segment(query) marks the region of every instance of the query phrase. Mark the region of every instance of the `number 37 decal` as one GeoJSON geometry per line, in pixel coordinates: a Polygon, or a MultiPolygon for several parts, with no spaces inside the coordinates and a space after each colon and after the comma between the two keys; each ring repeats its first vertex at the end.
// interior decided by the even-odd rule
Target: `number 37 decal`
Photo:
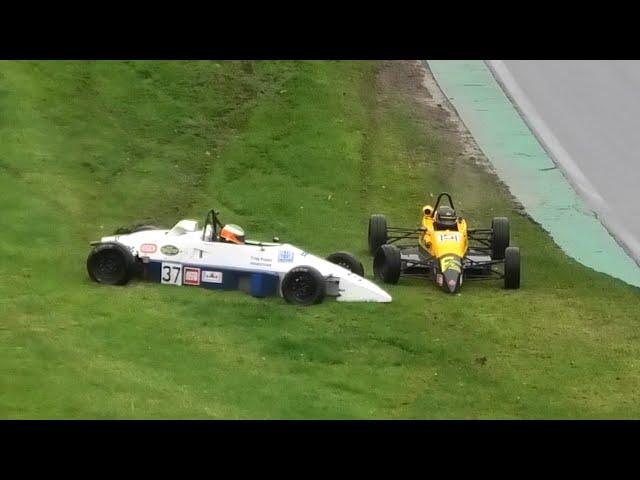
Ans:
{"type": "Polygon", "coordinates": [[[175,263],[167,263],[163,262],[161,270],[161,283],[164,284],[182,285],[182,265],[175,263]]]}

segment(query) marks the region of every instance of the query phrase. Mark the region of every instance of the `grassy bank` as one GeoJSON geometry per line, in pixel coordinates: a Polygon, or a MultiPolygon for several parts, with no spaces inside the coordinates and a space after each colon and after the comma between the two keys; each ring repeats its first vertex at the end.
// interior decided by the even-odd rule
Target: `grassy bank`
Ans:
{"type": "Polygon", "coordinates": [[[495,178],[460,154],[462,148],[441,115],[414,99],[413,71],[407,63],[339,62],[0,62],[0,258],[0,418],[558,418],[637,417],[640,411],[638,290],[592,271],[566,257],[540,228],[522,216],[495,178]],[[125,225],[144,221],[169,226],[184,217],[200,218],[214,205],[224,220],[244,226],[249,237],[270,239],[274,235],[321,255],[348,249],[361,258],[370,277],[372,264],[366,253],[366,224],[369,213],[385,213],[397,226],[415,225],[419,207],[441,190],[449,191],[471,225],[486,226],[493,215],[509,215],[514,242],[522,251],[523,284],[520,291],[503,291],[500,282],[465,283],[459,296],[447,296],[417,279],[387,288],[395,302],[385,305],[324,303],[310,308],[294,308],[278,298],[259,300],[238,292],[215,292],[135,282],[122,289],[91,284],[84,267],[89,241],[125,225]]]}

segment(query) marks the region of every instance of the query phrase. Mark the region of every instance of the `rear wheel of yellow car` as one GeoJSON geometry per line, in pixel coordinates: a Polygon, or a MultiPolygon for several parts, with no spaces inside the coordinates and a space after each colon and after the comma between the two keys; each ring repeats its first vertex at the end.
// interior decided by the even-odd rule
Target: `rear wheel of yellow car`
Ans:
{"type": "Polygon", "coordinates": [[[520,286],[520,255],[518,247],[509,247],[505,249],[504,268],[504,287],[507,289],[518,289],[520,286]]]}
{"type": "Polygon", "coordinates": [[[401,271],[401,256],[400,251],[396,246],[384,244],[380,247],[375,254],[373,267],[375,276],[379,279],[386,283],[395,284],[398,282],[401,271]]]}
{"type": "Polygon", "coordinates": [[[508,246],[509,248],[510,238],[509,218],[503,217],[495,217],[492,221],[491,251],[492,251],[491,257],[495,260],[501,260],[505,258],[505,251],[508,246]]]}
{"type": "Polygon", "coordinates": [[[387,225],[386,216],[379,214],[374,214],[369,218],[368,238],[369,251],[371,255],[375,255],[379,247],[387,242],[388,238],[387,225]]]}

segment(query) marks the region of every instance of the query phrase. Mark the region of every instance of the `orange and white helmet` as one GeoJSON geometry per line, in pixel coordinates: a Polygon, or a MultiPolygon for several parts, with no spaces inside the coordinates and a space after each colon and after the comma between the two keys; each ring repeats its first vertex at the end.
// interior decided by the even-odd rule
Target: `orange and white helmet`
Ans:
{"type": "Polygon", "coordinates": [[[240,227],[236,225],[232,224],[226,224],[221,230],[219,236],[221,240],[237,244],[244,244],[245,240],[245,234],[244,230],[240,227]]]}

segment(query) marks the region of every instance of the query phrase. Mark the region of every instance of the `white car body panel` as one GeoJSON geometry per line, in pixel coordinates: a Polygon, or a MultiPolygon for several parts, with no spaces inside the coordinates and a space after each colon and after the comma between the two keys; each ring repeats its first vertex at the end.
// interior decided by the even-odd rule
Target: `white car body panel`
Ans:
{"type": "Polygon", "coordinates": [[[160,283],[168,283],[209,287],[248,288],[246,277],[253,273],[263,273],[278,278],[276,293],[282,297],[280,282],[292,268],[305,265],[315,268],[327,279],[327,295],[336,297],[337,301],[362,302],[389,302],[393,299],[389,294],[372,282],[355,274],[344,268],[289,244],[258,242],[249,241],[242,245],[228,243],[202,241],[203,230],[198,228],[198,222],[194,220],[181,220],[170,230],[146,230],[129,234],[103,237],[100,243],[115,242],[123,245],[150,267],[153,277],[157,277],[157,271],[161,268],[160,283]]]}

